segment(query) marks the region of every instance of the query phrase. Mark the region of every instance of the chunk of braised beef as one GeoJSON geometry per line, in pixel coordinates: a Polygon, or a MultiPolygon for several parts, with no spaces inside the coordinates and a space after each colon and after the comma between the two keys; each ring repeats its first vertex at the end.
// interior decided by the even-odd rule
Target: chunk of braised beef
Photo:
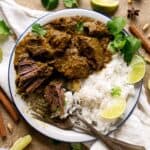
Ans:
{"type": "Polygon", "coordinates": [[[29,33],[28,38],[25,39],[26,43],[26,50],[32,57],[41,59],[41,58],[45,59],[46,58],[52,58],[58,51],[57,49],[53,48],[52,47],[48,42],[46,38],[44,37],[38,36],[34,34],[30,34],[29,33]]]}
{"type": "Polygon", "coordinates": [[[49,43],[52,47],[58,51],[64,51],[68,46],[71,41],[71,35],[66,33],[67,32],[60,31],[53,28],[53,27],[49,25],[48,24],[46,28],[47,30],[46,38],[47,38],[49,43]]]}
{"type": "Polygon", "coordinates": [[[55,60],[53,65],[56,70],[65,77],[69,79],[73,79],[86,78],[90,73],[90,66],[89,66],[87,58],[85,57],[80,56],[76,55],[66,55],[63,57],[59,58],[55,60]]]}
{"type": "Polygon", "coordinates": [[[52,82],[48,85],[47,85],[44,91],[44,97],[47,101],[48,102],[50,107],[50,111],[53,113],[62,114],[64,113],[64,91],[62,87],[62,83],[58,82],[52,82]]]}
{"type": "Polygon", "coordinates": [[[102,68],[104,64],[104,57],[105,57],[103,52],[103,48],[102,48],[100,43],[98,39],[90,37],[79,35],[80,36],[75,36],[74,39],[74,43],[79,50],[79,52],[81,56],[85,56],[88,60],[88,62],[90,65],[94,70],[98,70],[102,68]]]}
{"type": "Polygon", "coordinates": [[[71,33],[75,31],[75,29],[77,22],[76,18],[66,17],[61,17],[63,18],[56,19],[50,23],[53,27],[59,30],[64,31],[71,33]]]}
{"type": "Polygon", "coordinates": [[[84,22],[83,27],[84,25],[84,30],[88,35],[96,37],[101,37],[105,35],[105,36],[108,35],[109,35],[108,29],[107,29],[106,25],[100,22],[96,21],[86,21],[88,22],[84,22]]]}

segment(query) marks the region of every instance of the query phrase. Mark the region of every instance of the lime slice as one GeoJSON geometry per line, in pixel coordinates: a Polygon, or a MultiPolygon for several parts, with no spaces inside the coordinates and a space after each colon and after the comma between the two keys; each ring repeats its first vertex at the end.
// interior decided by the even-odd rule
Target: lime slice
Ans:
{"type": "Polygon", "coordinates": [[[116,11],[119,5],[119,0],[91,0],[91,4],[94,10],[106,13],[112,13],[116,11]]]}
{"type": "Polygon", "coordinates": [[[143,58],[137,55],[136,54],[133,58],[133,59],[130,65],[131,69],[130,73],[129,71],[127,82],[130,84],[133,84],[138,82],[144,77],[146,68],[145,62],[143,58]]]}
{"type": "Polygon", "coordinates": [[[22,150],[30,144],[32,140],[32,137],[29,135],[27,135],[23,137],[18,139],[14,144],[12,147],[12,148],[9,149],[11,150],[22,150]]]}
{"type": "Polygon", "coordinates": [[[126,108],[126,100],[124,98],[120,97],[116,98],[110,101],[107,105],[101,112],[100,114],[101,116],[102,117],[106,119],[115,119],[121,116],[124,112],[126,108]]]}

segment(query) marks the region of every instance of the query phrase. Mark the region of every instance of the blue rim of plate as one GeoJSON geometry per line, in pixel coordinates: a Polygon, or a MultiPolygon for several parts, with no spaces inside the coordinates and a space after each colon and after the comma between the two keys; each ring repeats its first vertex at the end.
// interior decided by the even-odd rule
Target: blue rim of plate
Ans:
{"type": "MultiPolygon", "coordinates": [[[[14,101],[14,97],[13,97],[11,88],[10,83],[10,67],[13,55],[15,51],[17,45],[20,40],[28,30],[29,29],[33,26],[32,25],[40,20],[41,20],[45,17],[49,15],[53,15],[55,12],[48,12],[47,14],[42,16],[34,21],[33,23],[29,25],[19,37],[16,41],[14,46],[11,52],[9,61],[8,72],[8,85],[11,98],[13,103],[22,117],[28,124],[29,125],[35,130],[40,133],[40,134],[45,136],[49,138],[53,138],[54,140],[54,138],[46,135],[37,129],[32,126],[25,118],[21,112],[22,111],[19,111],[14,101]]],[[[138,84],[140,84],[140,88],[138,96],[134,106],[133,107],[126,117],[126,118],[121,121],[120,122],[114,129],[109,131],[106,135],[110,135],[113,131],[114,132],[120,128],[129,118],[133,112],[140,98],[141,93],[142,89],[142,85],[143,81],[142,81],[138,84]]],[[[100,13],[93,11],[95,12],[93,13],[99,14],[105,17],[110,20],[111,20],[111,17],[108,17],[107,15],[100,13]]],[[[125,30],[122,31],[127,35],[130,34],[125,30]]],[[[93,12],[92,10],[82,9],[78,9],[81,10],[85,10],[91,12],[93,12]]],[[[84,142],[94,141],[95,139],[87,141],[84,142]]],[[[58,141],[67,142],[64,140],[65,141],[61,140],[60,140],[58,141]]],[[[60,10],[58,11],[60,12],[65,10],[60,10]]],[[[55,140],[59,140],[57,139],[55,137],[55,140]]],[[[78,10],[76,9],[71,9],[74,10],[78,10]]],[[[71,10],[70,8],[69,10],[71,10]]],[[[57,10],[56,13],[57,12],[58,12],[57,10]]]]}

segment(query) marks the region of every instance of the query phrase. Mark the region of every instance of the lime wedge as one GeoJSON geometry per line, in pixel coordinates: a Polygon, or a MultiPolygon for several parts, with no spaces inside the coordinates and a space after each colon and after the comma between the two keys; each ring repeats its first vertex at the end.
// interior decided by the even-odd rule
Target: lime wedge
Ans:
{"type": "Polygon", "coordinates": [[[133,58],[133,60],[132,60],[130,65],[131,69],[131,70],[128,75],[127,83],[132,84],[139,82],[144,76],[145,74],[146,69],[146,65],[144,59],[141,57],[137,55],[136,54],[133,58]]]}
{"type": "Polygon", "coordinates": [[[22,150],[30,144],[32,140],[32,137],[30,135],[26,135],[26,136],[20,138],[16,141],[12,147],[12,148],[9,149],[11,150],[22,150]]]}
{"type": "Polygon", "coordinates": [[[91,3],[92,7],[94,10],[106,13],[110,14],[108,13],[112,13],[116,11],[119,5],[119,0],[91,0],[91,3]]]}
{"type": "Polygon", "coordinates": [[[116,98],[110,101],[107,105],[101,112],[100,114],[101,116],[102,117],[106,119],[115,119],[121,116],[124,112],[126,108],[126,100],[124,98],[120,97],[116,98]]]}

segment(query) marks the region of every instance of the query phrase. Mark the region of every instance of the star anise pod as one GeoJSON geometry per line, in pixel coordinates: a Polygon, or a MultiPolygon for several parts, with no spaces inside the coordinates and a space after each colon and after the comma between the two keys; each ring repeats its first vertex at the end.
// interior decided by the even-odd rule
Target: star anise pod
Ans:
{"type": "Polygon", "coordinates": [[[138,17],[139,15],[140,10],[138,9],[133,8],[135,7],[130,7],[132,8],[128,9],[128,12],[127,17],[130,19],[135,19],[137,15],[138,17]]]}

